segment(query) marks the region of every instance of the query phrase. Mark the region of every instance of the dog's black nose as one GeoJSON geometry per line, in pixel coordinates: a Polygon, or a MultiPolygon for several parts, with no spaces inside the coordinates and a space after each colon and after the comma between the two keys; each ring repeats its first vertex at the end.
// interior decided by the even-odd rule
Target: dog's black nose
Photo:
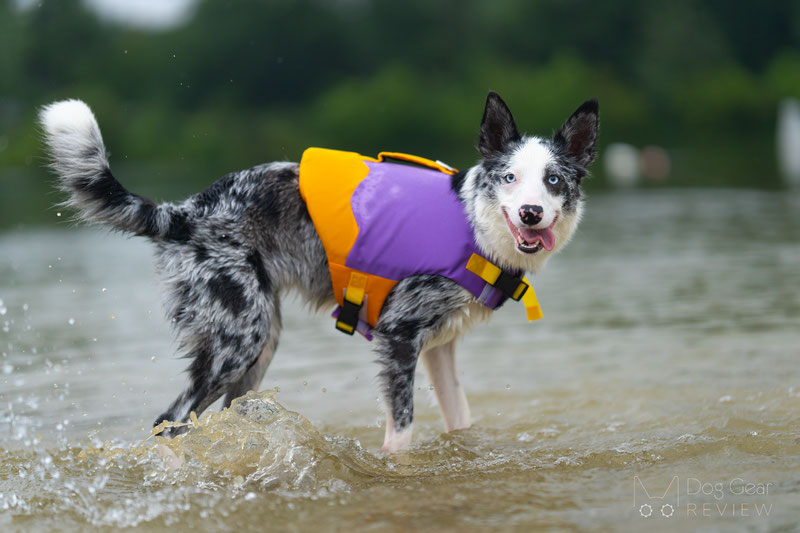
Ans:
{"type": "Polygon", "coordinates": [[[533,225],[537,224],[542,220],[543,214],[543,207],[536,205],[525,204],[520,208],[519,213],[520,218],[523,223],[527,225],[533,225]]]}

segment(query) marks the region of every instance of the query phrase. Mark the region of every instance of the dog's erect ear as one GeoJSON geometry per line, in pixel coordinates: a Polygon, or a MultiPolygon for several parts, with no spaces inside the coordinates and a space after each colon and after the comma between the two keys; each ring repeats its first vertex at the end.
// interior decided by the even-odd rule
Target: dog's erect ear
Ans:
{"type": "Polygon", "coordinates": [[[568,155],[578,164],[585,167],[595,159],[595,144],[598,132],[598,117],[599,107],[597,99],[591,99],[586,101],[575,111],[554,136],[554,142],[562,146],[568,155]]]}
{"type": "Polygon", "coordinates": [[[481,125],[478,148],[481,154],[486,157],[505,151],[510,144],[517,141],[521,138],[509,109],[497,93],[490,91],[488,95],[481,125]]]}

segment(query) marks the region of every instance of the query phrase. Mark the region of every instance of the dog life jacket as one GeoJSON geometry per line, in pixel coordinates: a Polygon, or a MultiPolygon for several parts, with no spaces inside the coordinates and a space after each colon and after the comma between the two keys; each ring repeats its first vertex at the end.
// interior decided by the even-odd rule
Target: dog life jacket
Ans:
{"type": "Polygon", "coordinates": [[[336,328],[351,335],[356,331],[371,340],[370,331],[377,323],[381,309],[392,288],[402,279],[417,275],[440,275],[458,283],[489,309],[497,309],[508,298],[524,301],[528,320],[541,319],[541,311],[530,283],[517,272],[503,271],[481,255],[463,205],[451,188],[451,176],[456,171],[441,163],[405,154],[381,152],[376,159],[355,153],[309,147],[304,153],[299,168],[299,188],[314,225],[326,252],[335,298],[339,306],[334,312],[336,328]],[[386,157],[413,163],[428,168],[385,162],[386,157]]]}

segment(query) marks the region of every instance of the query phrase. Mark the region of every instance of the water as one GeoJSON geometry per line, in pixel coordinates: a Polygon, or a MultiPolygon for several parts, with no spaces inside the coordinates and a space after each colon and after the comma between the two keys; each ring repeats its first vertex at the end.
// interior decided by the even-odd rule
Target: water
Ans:
{"type": "Polygon", "coordinates": [[[252,393],[231,410],[202,417],[195,430],[165,444],[188,462],[173,472],[156,453],[149,425],[183,386],[185,361],[172,357],[173,343],[161,312],[148,244],[87,229],[64,228],[10,232],[0,236],[0,524],[2,531],[169,530],[420,530],[655,530],[793,531],[800,516],[800,196],[788,192],[706,191],[620,193],[591,197],[587,216],[573,243],[534,281],[546,318],[528,326],[520,306],[508,305],[461,343],[458,362],[473,412],[474,428],[445,435],[423,371],[419,373],[414,447],[406,454],[381,456],[382,426],[369,343],[336,333],[328,317],[308,315],[297,302],[288,302],[280,349],[258,393],[252,393]]]}

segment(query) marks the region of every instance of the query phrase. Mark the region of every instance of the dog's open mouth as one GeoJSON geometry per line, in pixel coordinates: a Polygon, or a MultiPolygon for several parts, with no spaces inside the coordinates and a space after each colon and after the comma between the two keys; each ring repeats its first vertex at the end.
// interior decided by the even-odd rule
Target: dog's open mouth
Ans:
{"type": "Polygon", "coordinates": [[[532,254],[538,252],[543,248],[549,251],[553,249],[555,244],[555,237],[553,228],[558,220],[557,215],[549,227],[541,229],[525,228],[519,228],[513,224],[504,208],[503,213],[510,231],[515,239],[518,250],[524,253],[532,254]]]}

